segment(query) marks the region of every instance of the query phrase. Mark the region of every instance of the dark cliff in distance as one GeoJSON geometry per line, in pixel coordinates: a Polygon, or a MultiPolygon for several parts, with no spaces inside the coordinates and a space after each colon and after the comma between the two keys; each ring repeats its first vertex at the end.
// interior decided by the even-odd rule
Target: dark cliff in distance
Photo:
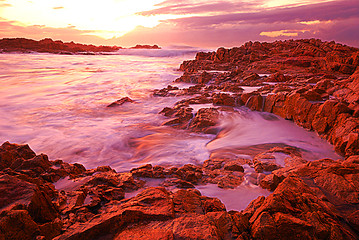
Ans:
{"type": "Polygon", "coordinates": [[[149,45],[136,45],[136,46],[129,48],[132,49],[162,49],[157,45],[151,45],[153,46],[149,45]]]}
{"type": "MultiPolygon", "coordinates": [[[[4,38],[0,40],[0,53],[18,52],[25,53],[37,52],[42,53],[68,54],[85,54],[100,53],[113,52],[117,51],[123,48],[118,46],[101,46],[89,45],[71,42],[63,42],[60,40],[55,41],[49,38],[46,38],[39,41],[23,38],[4,38]]],[[[137,45],[130,49],[160,49],[160,47],[156,45],[137,45]]]]}

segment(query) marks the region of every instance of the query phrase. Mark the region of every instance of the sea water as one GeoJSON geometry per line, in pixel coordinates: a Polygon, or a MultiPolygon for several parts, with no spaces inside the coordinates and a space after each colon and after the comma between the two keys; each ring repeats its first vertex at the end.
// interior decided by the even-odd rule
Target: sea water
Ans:
{"type": "MultiPolygon", "coordinates": [[[[117,53],[106,55],[65,55],[43,54],[0,54],[0,142],[9,141],[13,143],[23,144],[27,143],[37,154],[44,153],[52,160],[60,159],[72,163],[79,162],[89,169],[104,165],[108,165],[120,172],[148,163],[166,166],[181,166],[188,163],[201,164],[212,154],[236,154],[240,156],[251,157],[245,151],[255,149],[268,150],[264,147],[279,145],[292,146],[302,149],[304,156],[311,160],[327,157],[340,158],[335,153],[332,146],[312,133],[298,127],[293,123],[267,113],[252,112],[240,107],[232,114],[222,113],[220,123],[222,130],[217,136],[193,133],[161,125],[167,118],[158,113],[165,107],[170,107],[182,97],[169,97],[165,98],[152,96],[152,90],[166,87],[182,74],[178,69],[183,60],[193,59],[197,50],[191,49],[163,49],[161,50],[121,50],[117,53]],[[123,97],[130,97],[134,102],[111,108],[106,106],[123,97]]],[[[223,190],[211,185],[198,187],[202,193],[220,198],[231,209],[243,209],[249,201],[260,195],[269,195],[268,191],[246,184],[234,190],[223,190]],[[233,202],[239,195],[246,196],[244,200],[233,202]]],[[[179,84],[183,88],[187,84],[179,84]]],[[[194,112],[199,107],[194,106],[194,112]]]]}

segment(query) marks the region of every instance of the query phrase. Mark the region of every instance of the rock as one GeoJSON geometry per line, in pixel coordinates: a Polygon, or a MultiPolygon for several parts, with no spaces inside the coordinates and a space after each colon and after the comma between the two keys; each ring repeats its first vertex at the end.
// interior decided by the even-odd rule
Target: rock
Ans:
{"type": "Polygon", "coordinates": [[[193,183],[197,183],[202,177],[203,174],[201,169],[191,164],[187,164],[182,167],[179,168],[175,173],[180,179],[193,183]]]}
{"type": "Polygon", "coordinates": [[[109,172],[100,172],[92,176],[91,177],[87,182],[86,185],[90,186],[94,186],[103,185],[113,187],[119,186],[121,181],[117,173],[109,172]]]}
{"type": "Polygon", "coordinates": [[[114,102],[107,106],[108,107],[113,107],[120,106],[127,102],[131,103],[135,102],[133,100],[128,97],[124,97],[114,102]]]}
{"type": "Polygon", "coordinates": [[[241,172],[231,172],[233,173],[221,174],[212,179],[207,179],[207,182],[217,184],[218,187],[226,189],[232,189],[238,187],[244,180],[244,174],[241,172]]]}
{"type": "Polygon", "coordinates": [[[151,178],[154,176],[153,172],[153,168],[151,164],[148,164],[141,166],[137,168],[131,169],[130,172],[131,172],[133,176],[140,177],[146,177],[151,178]]]}
{"type": "Polygon", "coordinates": [[[203,164],[203,168],[210,169],[208,170],[213,170],[222,168],[223,162],[226,160],[222,159],[212,158],[211,159],[205,160],[203,164]]]}
{"type": "Polygon", "coordinates": [[[210,133],[214,133],[213,127],[217,124],[219,117],[219,113],[217,109],[213,108],[202,108],[200,109],[199,109],[194,118],[191,122],[189,127],[192,131],[199,132],[210,133]]]}
{"type": "Polygon", "coordinates": [[[262,111],[263,107],[263,97],[259,94],[255,94],[251,96],[250,96],[246,102],[245,105],[246,106],[250,109],[254,111],[262,111]]]}
{"type": "Polygon", "coordinates": [[[254,213],[250,218],[249,223],[250,225],[249,230],[252,238],[259,239],[273,239],[287,239],[296,236],[303,238],[314,239],[354,239],[356,235],[347,224],[342,222],[340,216],[336,215],[327,205],[327,204],[319,199],[316,195],[303,181],[298,178],[292,177],[288,177],[277,187],[273,194],[267,197],[259,207],[255,209],[254,213]]]}
{"type": "Polygon", "coordinates": [[[30,148],[28,145],[24,145],[12,144],[8,142],[4,142],[0,147],[0,170],[10,167],[13,163],[19,159],[27,160],[28,159],[34,158],[36,155],[30,148]]]}
{"type": "Polygon", "coordinates": [[[315,130],[320,134],[326,133],[331,127],[335,125],[335,121],[337,118],[339,114],[344,113],[350,112],[350,110],[346,105],[330,100],[326,100],[319,108],[315,116],[314,117],[312,124],[314,130],[315,130]]]}
{"type": "Polygon", "coordinates": [[[308,161],[300,157],[294,156],[296,157],[286,158],[284,159],[285,163],[285,167],[293,168],[294,167],[299,167],[299,166],[307,163],[308,161]]]}
{"type": "Polygon", "coordinates": [[[129,48],[132,49],[162,49],[157,45],[143,45],[137,44],[136,46],[129,48]]]}
{"type": "Polygon", "coordinates": [[[277,175],[272,173],[272,174],[267,175],[262,179],[261,180],[259,185],[263,188],[266,189],[271,190],[269,191],[274,191],[278,185],[283,179],[282,177],[278,177],[277,175]]]}
{"type": "Polygon", "coordinates": [[[5,174],[5,175],[0,176],[0,188],[2,193],[0,199],[0,209],[4,210],[5,209],[9,210],[14,209],[26,209],[29,213],[33,220],[38,223],[44,223],[52,221],[58,217],[58,211],[48,195],[43,191],[42,191],[34,184],[26,182],[11,176],[5,174]]]}
{"type": "Polygon", "coordinates": [[[176,95],[176,91],[177,93],[179,89],[178,87],[174,87],[174,86],[169,85],[165,88],[161,89],[155,89],[153,93],[154,96],[165,97],[172,96],[176,95]]]}
{"type": "Polygon", "coordinates": [[[52,222],[43,224],[39,226],[41,233],[42,237],[43,235],[45,239],[52,239],[61,234],[63,225],[60,219],[56,219],[52,222]]]}
{"type": "Polygon", "coordinates": [[[64,171],[64,175],[61,176],[63,177],[69,175],[71,178],[75,178],[80,177],[86,172],[86,168],[82,165],[77,163],[71,164],[60,161],[59,161],[58,165],[55,161],[55,167],[56,165],[60,166],[59,172],[64,171]]]}
{"type": "Polygon", "coordinates": [[[355,178],[359,175],[359,165],[351,163],[347,161],[342,163],[329,159],[322,159],[315,161],[309,162],[305,165],[295,171],[295,174],[302,177],[308,177],[313,179],[314,183],[327,192],[331,194],[342,201],[346,203],[357,204],[359,203],[359,192],[356,187],[359,183],[359,179],[355,178]]]}
{"type": "Polygon", "coordinates": [[[352,90],[354,92],[358,93],[359,91],[359,69],[357,69],[350,77],[349,79],[351,80],[350,85],[349,83],[348,88],[352,90]]]}
{"type": "Polygon", "coordinates": [[[303,92],[303,97],[307,99],[309,101],[322,101],[322,99],[321,95],[316,92],[313,90],[310,90],[306,91],[304,94],[303,92]]]}
{"type": "Polygon", "coordinates": [[[137,195],[137,196],[127,200],[123,200],[122,204],[112,204],[104,211],[83,223],[79,222],[72,225],[66,230],[66,232],[54,239],[93,239],[103,237],[109,237],[113,238],[125,227],[129,224],[132,224],[151,221],[165,221],[174,218],[174,210],[173,203],[168,192],[163,188],[158,187],[156,188],[149,188],[137,195]]]}
{"type": "Polygon", "coordinates": [[[173,194],[173,198],[174,208],[176,213],[191,213],[204,214],[202,206],[201,195],[199,191],[197,190],[178,190],[173,194]]]}
{"type": "Polygon", "coordinates": [[[213,212],[217,212],[226,211],[226,207],[225,206],[219,199],[215,198],[208,197],[204,196],[201,197],[202,202],[202,206],[204,210],[205,213],[213,212]]]}
{"type": "Polygon", "coordinates": [[[44,172],[52,166],[52,165],[48,159],[48,156],[43,154],[40,154],[31,159],[25,160],[19,165],[21,166],[16,167],[15,170],[31,170],[39,174],[44,172]]]}
{"type": "Polygon", "coordinates": [[[114,237],[114,240],[120,240],[124,239],[128,240],[147,239],[169,240],[174,240],[174,236],[172,231],[163,229],[159,226],[150,223],[150,224],[135,226],[136,227],[126,229],[118,234],[118,235],[114,237]]]}
{"type": "Polygon", "coordinates": [[[212,221],[203,215],[199,215],[189,214],[175,219],[173,222],[173,229],[174,239],[190,239],[188,240],[201,239],[209,240],[212,239],[219,239],[216,227],[212,221]]]}
{"type": "Polygon", "coordinates": [[[282,73],[278,72],[275,73],[271,75],[270,76],[266,81],[271,82],[285,82],[287,81],[287,77],[285,77],[282,73]]]}
{"type": "Polygon", "coordinates": [[[166,107],[162,109],[159,113],[160,114],[162,114],[167,117],[172,117],[170,116],[174,115],[175,111],[173,108],[166,107]]]}
{"type": "Polygon", "coordinates": [[[26,53],[35,51],[36,52],[45,52],[59,54],[70,54],[74,53],[81,54],[90,54],[94,52],[113,52],[118,50],[122,47],[112,46],[100,46],[88,45],[71,42],[65,43],[61,41],[54,41],[50,38],[46,38],[39,41],[31,40],[33,39],[19,38],[4,38],[0,40],[0,49],[5,52],[22,52],[26,53]]]}
{"type": "Polygon", "coordinates": [[[254,168],[256,171],[256,172],[260,173],[264,171],[269,172],[273,171],[282,167],[277,163],[276,157],[269,151],[270,152],[266,152],[256,155],[253,160],[254,168]]]}
{"type": "Polygon", "coordinates": [[[255,73],[251,73],[249,74],[243,78],[244,83],[245,82],[248,82],[260,79],[259,75],[255,73]]]}
{"type": "Polygon", "coordinates": [[[174,186],[178,188],[186,189],[191,188],[195,188],[195,186],[190,182],[180,179],[167,179],[160,185],[166,187],[174,186]]]}
{"type": "Polygon", "coordinates": [[[213,97],[213,104],[216,105],[233,106],[235,106],[236,105],[235,100],[236,99],[228,94],[222,93],[218,93],[220,94],[215,94],[213,97]]]}
{"type": "Polygon", "coordinates": [[[200,74],[198,81],[199,84],[205,84],[212,80],[213,75],[205,71],[204,72],[200,74]]]}
{"type": "Polygon", "coordinates": [[[236,161],[232,161],[227,163],[224,165],[224,170],[231,171],[233,171],[244,172],[244,168],[236,161]]]}
{"type": "Polygon", "coordinates": [[[29,214],[26,210],[12,210],[10,211],[5,211],[1,213],[0,222],[0,239],[14,240],[23,239],[36,239],[36,236],[40,236],[40,230],[37,224],[33,220],[29,214]]]}
{"type": "Polygon", "coordinates": [[[164,123],[163,125],[169,125],[173,127],[181,128],[182,129],[186,129],[188,126],[189,121],[193,118],[192,109],[193,108],[181,107],[171,116],[175,117],[175,118],[164,123]]]}

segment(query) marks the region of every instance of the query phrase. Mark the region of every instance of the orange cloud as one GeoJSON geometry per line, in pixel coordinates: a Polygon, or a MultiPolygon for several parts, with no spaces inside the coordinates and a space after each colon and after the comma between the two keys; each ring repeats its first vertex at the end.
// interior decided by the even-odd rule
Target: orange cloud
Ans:
{"type": "Polygon", "coordinates": [[[54,7],[51,9],[58,10],[63,9],[65,8],[60,6],[58,7],[54,7]]]}

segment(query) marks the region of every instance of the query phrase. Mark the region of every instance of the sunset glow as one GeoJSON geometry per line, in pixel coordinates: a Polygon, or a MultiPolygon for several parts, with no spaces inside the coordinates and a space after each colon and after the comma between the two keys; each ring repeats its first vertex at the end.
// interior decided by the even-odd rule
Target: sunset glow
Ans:
{"type": "Polygon", "coordinates": [[[329,39],[336,39],[353,44],[359,44],[358,36],[359,4],[356,0],[334,0],[330,1],[322,0],[313,1],[303,0],[295,0],[287,1],[283,0],[251,1],[219,1],[189,0],[178,1],[170,0],[104,0],[100,2],[96,1],[72,0],[0,0],[0,37],[25,37],[39,39],[46,37],[65,40],[73,40],[86,43],[101,43],[130,45],[136,43],[171,44],[199,45],[198,41],[203,40],[205,44],[214,46],[221,45],[230,46],[248,40],[271,40],[284,37],[317,37],[329,39]],[[346,32],[339,35],[336,28],[346,32]]]}
{"type": "Polygon", "coordinates": [[[146,27],[155,27],[158,23],[158,17],[146,17],[134,14],[139,11],[144,11],[152,8],[154,4],[160,2],[160,0],[146,0],[142,1],[124,0],[119,1],[113,0],[104,0],[100,3],[93,1],[74,1],[70,0],[58,1],[36,0],[37,1],[17,0],[10,0],[5,2],[12,7],[5,7],[2,11],[1,16],[8,20],[15,21],[19,24],[27,26],[34,25],[43,25],[49,27],[59,28],[74,27],[80,30],[89,30],[94,35],[106,38],[118,37],[132,30],[139,25],[146,27]]]}

